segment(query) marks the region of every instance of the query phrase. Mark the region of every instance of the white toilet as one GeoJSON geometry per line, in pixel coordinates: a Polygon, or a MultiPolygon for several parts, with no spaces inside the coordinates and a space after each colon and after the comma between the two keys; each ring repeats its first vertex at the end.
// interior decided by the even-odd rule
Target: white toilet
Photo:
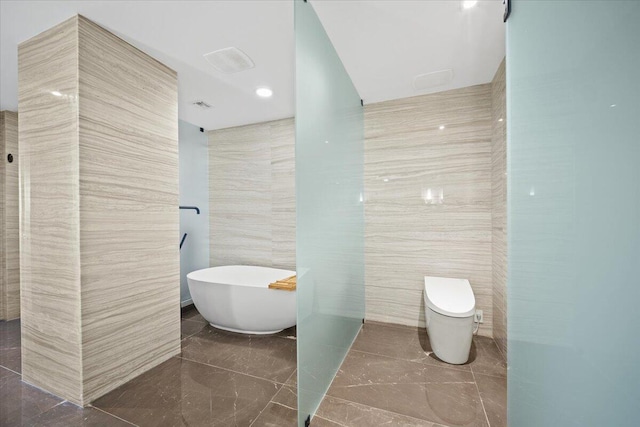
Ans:
{"type": "Polygon", "coordinates": [[[463,364],[468,361],[474,328],[475,306],[475,299],[472,289],[468,280],[425,276],[425,290],[424,295],[427,330],[431,346],[436,356],[443,361],[452,364],[463,364]]]}

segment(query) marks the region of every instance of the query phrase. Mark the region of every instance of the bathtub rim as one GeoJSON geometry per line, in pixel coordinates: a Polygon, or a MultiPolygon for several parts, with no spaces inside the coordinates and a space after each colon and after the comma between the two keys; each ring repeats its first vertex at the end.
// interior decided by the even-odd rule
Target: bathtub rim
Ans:
{"type": "MultiPolygon", "coordinates": [[[[297,271],[271,267],[248,265],[229,265],[227,266],[222,266],[210,267],[193,271],[186,275],[187,280],[191,280],[206,284],[230,286],[238,286],[258,288],[268,288],[269,284],[274,282],[280,280],[296,275],[297,271]],[[214,280],[203,275],[207,272],[217,269],[235,269],[239,268],[243,270],[250,269],[256,269],[267,270],[274,274],[278,272],[277,276],[259,283],[248,283],[241,280],[232,281],[234,280],[224,278],[219,280],[214,280]]],[[[296,292],[295,290],[293,291],[285,291],[288,292],[296,292]]],[[[272,289],[275,291],[279,289],[272,289]]]]}

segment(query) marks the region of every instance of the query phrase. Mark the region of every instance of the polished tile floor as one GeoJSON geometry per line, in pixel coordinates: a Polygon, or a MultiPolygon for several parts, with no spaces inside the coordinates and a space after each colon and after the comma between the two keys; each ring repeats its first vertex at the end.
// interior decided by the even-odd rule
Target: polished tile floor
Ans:
{"type": "MultiPolygon", "coordinates": [[[[18,321],[0,322],[0,426],[252,426],[295,426],[297,414],[295,328],[272,336],[244,336],[212,329],[194,309],[182,314],[182,353],[97,400],[87,408],[80,408],[21,382],[20,371],[20,326],[18,321]]],[[[441,362],[431,354],[425,332],[416,329],[373,323],[366,323],[312,422],[312,426],[488,426],[495,427],[506,426],[506,363],[492,339],[475,337],[469,364],[454,367],[441,362]]]]}

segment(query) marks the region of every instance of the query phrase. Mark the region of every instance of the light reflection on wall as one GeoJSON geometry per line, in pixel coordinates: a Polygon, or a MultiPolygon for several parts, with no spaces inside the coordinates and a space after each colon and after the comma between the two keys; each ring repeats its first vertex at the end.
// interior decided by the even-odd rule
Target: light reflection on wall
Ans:
{"type": "Polygon", "coordinates": [[[437,204],[443,204],[444,198],[444,192],[443,188],[423,188],[422,193],[422,199],[426,202],[424,203],[430,205],[437,204]]]}

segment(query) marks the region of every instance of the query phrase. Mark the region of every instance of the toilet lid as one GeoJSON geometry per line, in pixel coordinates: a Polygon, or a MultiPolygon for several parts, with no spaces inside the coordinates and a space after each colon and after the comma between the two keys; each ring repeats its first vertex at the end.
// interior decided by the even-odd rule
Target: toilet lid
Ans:
{"type": "Polygon", "coordinates": [[[452,317],[468,317],[473,315],[475,311],[475,299],[469,281],[465,279],[446,278],[425,276],[425,302],[427,306],[434,311],[441,314],[452,317]]]}

